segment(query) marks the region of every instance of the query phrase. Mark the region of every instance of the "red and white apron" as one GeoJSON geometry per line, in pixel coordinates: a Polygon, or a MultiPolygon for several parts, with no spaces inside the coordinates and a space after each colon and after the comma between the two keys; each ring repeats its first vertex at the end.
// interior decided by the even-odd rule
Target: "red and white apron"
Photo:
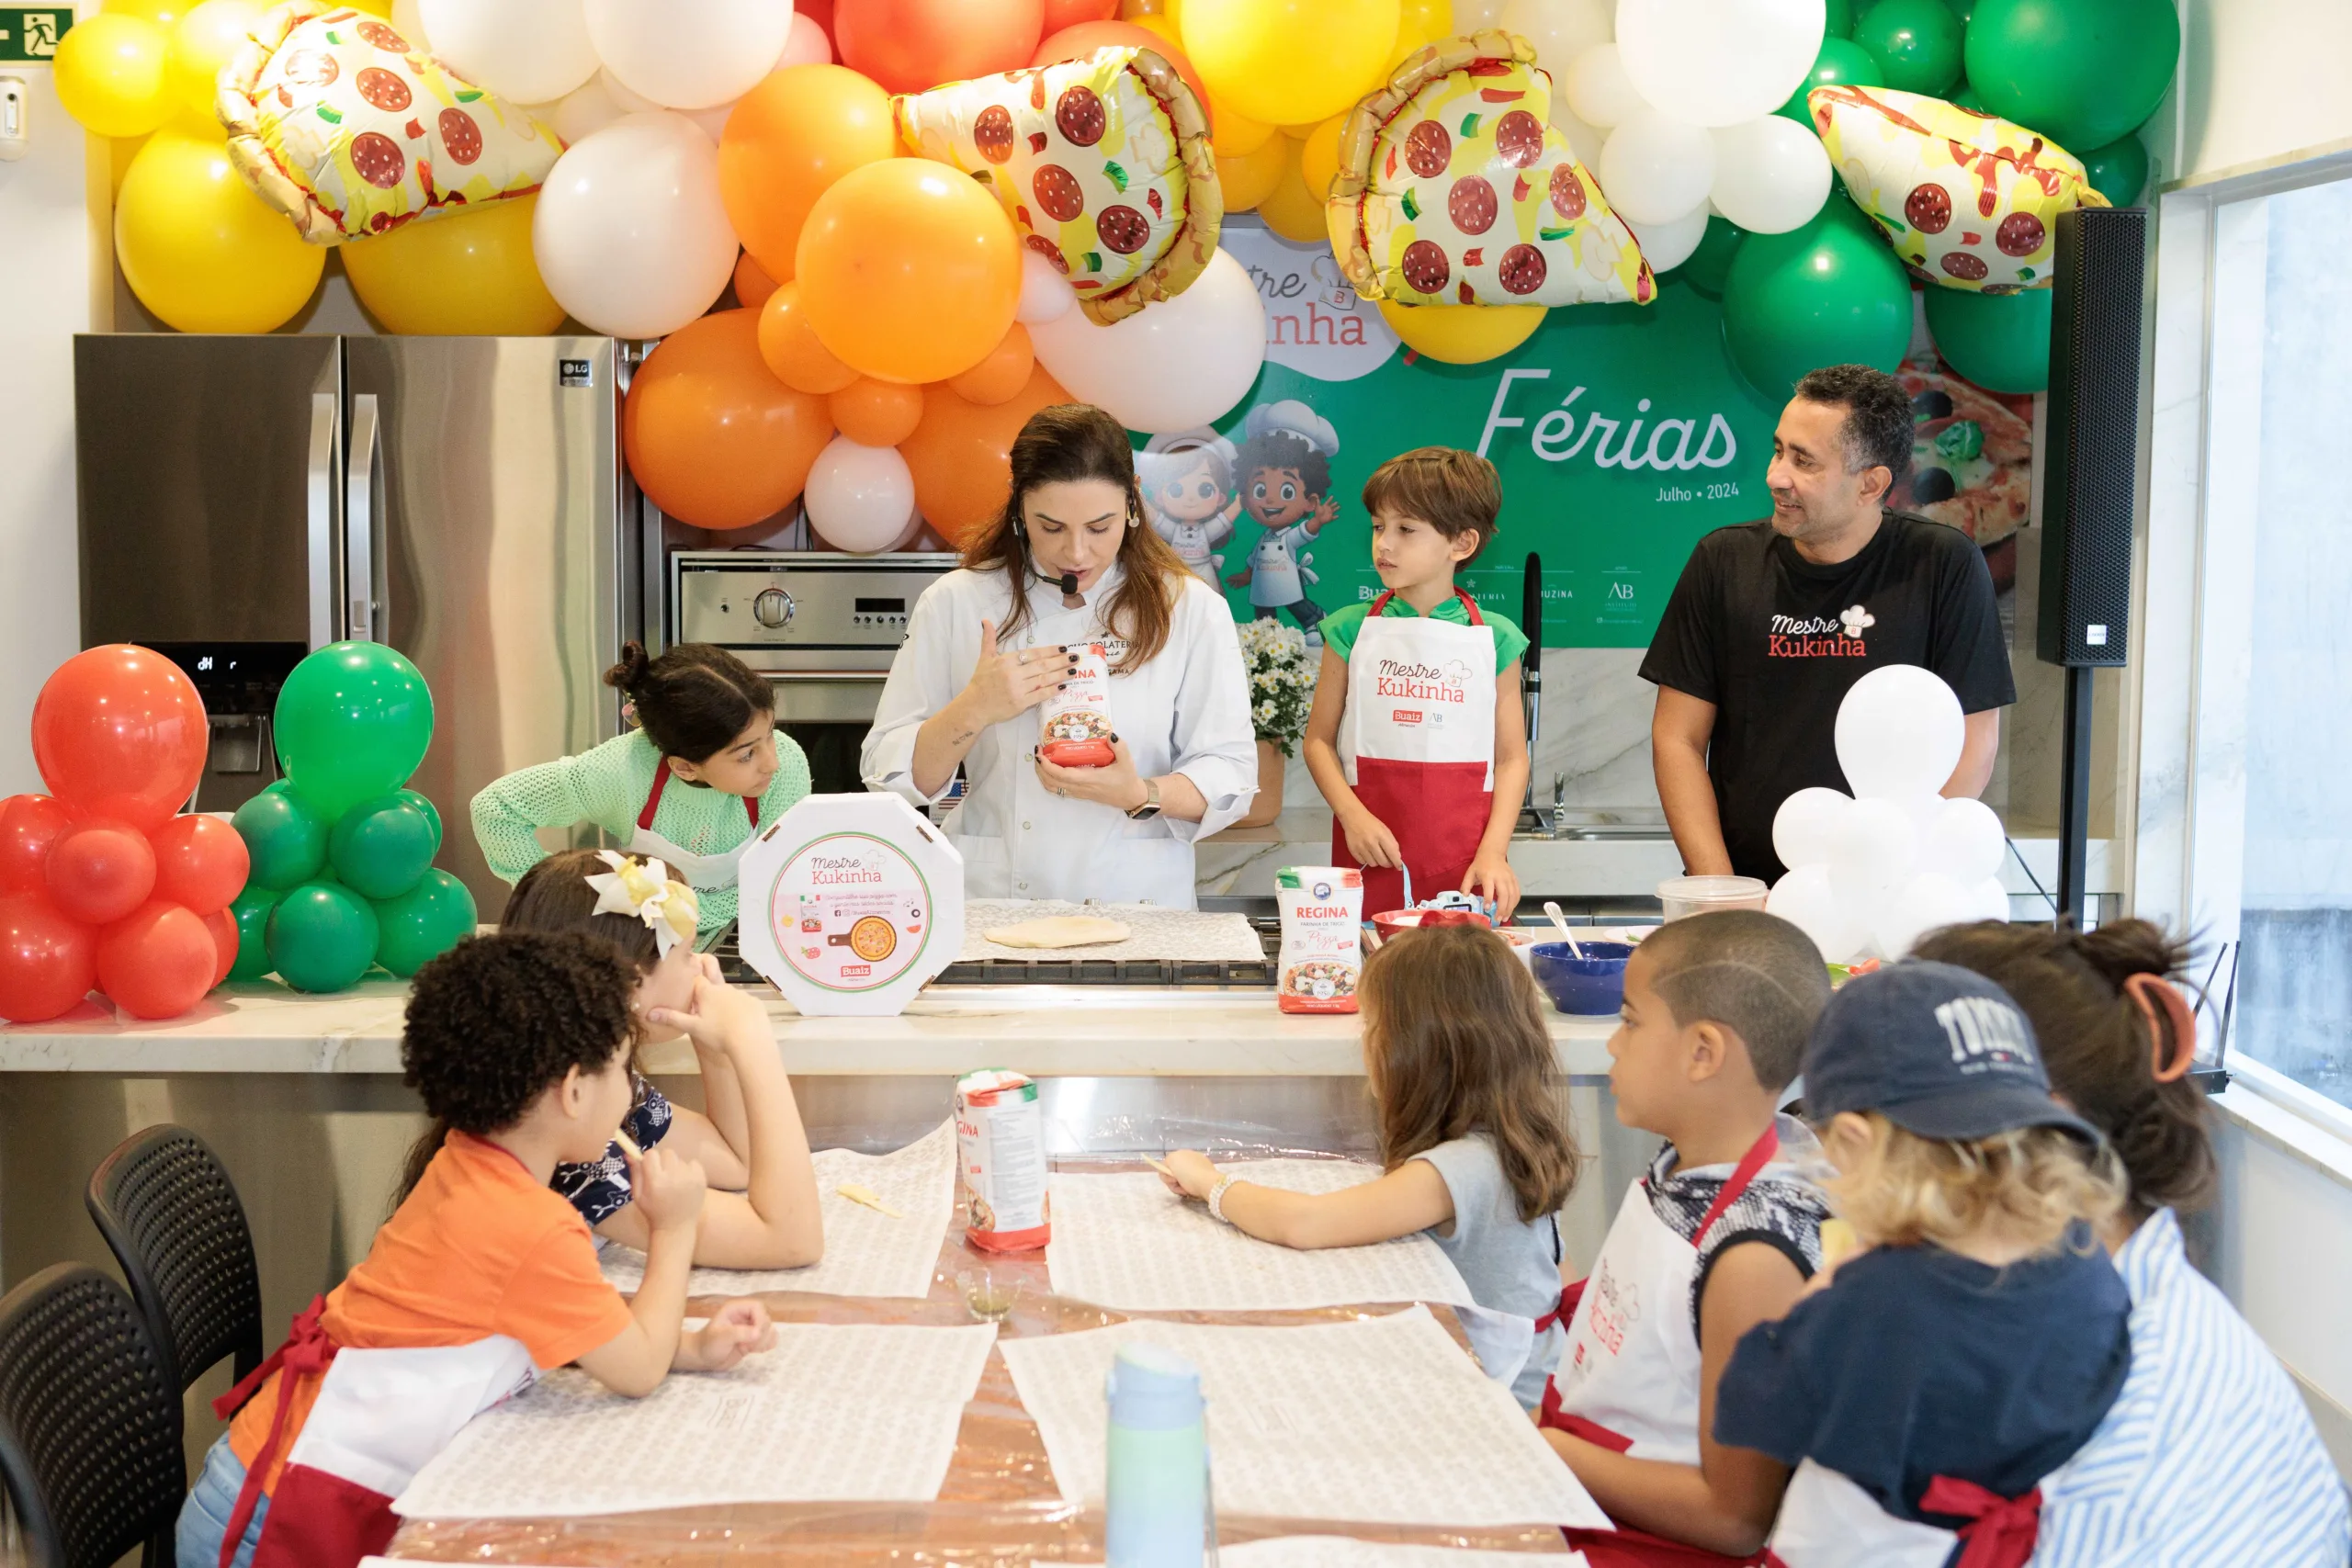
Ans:
{"type": "Polygon", "coordinates": [[[736,886],[739,862],[757,834],[761,803],[757,797],[743,797],[752,831],[731,850],[713,854],[695,854],[685,851],[653,829],[653,824],[665,786],[673,775],[666,760],[658,758],[654,780],[627,847],[628,852],[644,858],[662,860],[675,878],[700,891],[736,886]]]}
{"type": "Polygon", "coordinates": [[[220,1567],[229,1565],[259,1503],[263,1480],[279,1452],[287,1457],[255,1552],[253,1568],[350,1568],[388,1544],[398,1525],[391,1502],[474,1416],[531,1385],[537,1373],[523,1343],[503,1335],[456,1347],[359,1350],[337,1346],[320,1322],[325,1301],[321,1297],[295,1320],[289,1338],[258,1370],[214,1404],[216,1414],[225,1421],[276,1372],[283,1372],[275,1423],[249,1470],[223,1539],[220,1567]],[[323,1370],[324,1376],[303,1427],[287,1450],[284,1427],[297,1375],[323,1370]]]}
{"type": "MultiPolygon", "coordinates": [[[[1470,620],[1460,626],[1429,615],[1388,618],[1382,613],[1394,593],[1385,592],[1374,602],[1350,652],[1348,696],[1338,749],[1346,778],[1366,808],[1395,834],[1412,879],[1424,896],[1462,886],[1491,815],[1495,752],[1496,642],[1470,595],[1456,590],[1470,620]]],[[[1394,869],[1364,868],[1365,916],[1404,907],[1403,877],[1394,869]]],[[[1334,823],[1333,863],[1355,867],[1343,828],[1334,823]]]]}
{"type": "Polygon", "coordinates": [[[2003,1498],[1972,1483],[1939,1474],[1932,1480],[1920,1506],[1928,1511],[1971,1518],[1958,1532],[1892,1516],[1848,1476],[1806,1460],[1792,1473],[1770,1540],[1770,1551],[1786,1568],[1943,1568],[1957,1544],[1962,1549],[1954,1568],[2020,1568],[2030,1560],[2037,1536],[2042,1487],[2017,1498],[2003,1498]]]}

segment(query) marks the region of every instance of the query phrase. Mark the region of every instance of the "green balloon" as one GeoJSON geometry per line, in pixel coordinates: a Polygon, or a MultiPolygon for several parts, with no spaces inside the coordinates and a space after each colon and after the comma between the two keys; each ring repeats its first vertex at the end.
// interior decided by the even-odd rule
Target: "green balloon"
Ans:
{"type": "Polygon", "coordinates": [[[271,915],[266,934],[269,964],[288,986],[305,992],[334,992],[356,984],[374,962],[379,937],[377,916],[368,901],[345,887],[312,882],[287,892],[271,915]]]}
{"type": "Polygon", "coordinates": [[[400,798],[406,801],[423,812],[432,825],[434,852],[437,855],[444,841],[444,829],[442,817],[438,809],[429,798],[416,790],[405,788],[393,793],[400,798]]]}
{"type": "Polygon", "coordinates": [[[2172,80],[2180,47],[2180,26],[2172,0],[1979,0],[1965,39],[1966,73],[1990,112],[2016,122],[2070,150],[2103,147],[2139,127],[2158,106],[2172,80]]]}
{"type": "Polygon", "coordinates": [[[1724,289],[1724,333],[1731,359],[1751,386],[1769,400],[1787,399],[1798,378],[1814,369],[1842,363],[1863,363],[1889,372],[1895,370],[1908,346],[1912,327],[1911,285],[1904,267],[1872,225],[1848,202],[1831,201],[1811,223],[1787,233],[1747,235],[1732,262],[1724,289]]]}
{"type": "Polygon", "coordinates": [[[1747,231],[1718,215],[1710,215],[1699,246],[1674,273],[1710,298],[1721,299],[1732,261],[1747,231]]]}
{"type": "Polygon", "coordinates": [[[1853,0],[1826,0],[1826,23],[1824,36],[1831,38],[1846,38],[1851,34],[1854,21],[1853,0]]]}
{"type": "Polygon", "coordinates": [[[230,819],[248,848],[251,865],[248,883],[263,887],[284,890],[316,876],[326,857],[329,825],[311,801],[280,781],[242,804],[230,819]]]}
{"type": "Polygon", "coordinates": [[[2147,184],[2150,162],[2146,147],[2135,135],[2128,135],[2082,156],[2090,183],[2114,208],[2126,208],[2138,205],[2147,184]]]}
{"type": "Polygon", "coordinates": [[[1814,88],[1826,85],[1886,86],[1885,75],[1875,57],[1862,46],[1838,36],[1826,38],[1812,70],[1777,113],[1812,130],[1814,126],[1807,96],[1814,88]]]}
{"type": "Polygon", "coordinates": [[[1962,74],[1963,28],[1943,0],[1878,0],[1859,18],[1853,37],[1875,58],[1884,74],[1883,85],[1901,91],[1940,96],[1962,74]]]}
{"type": "Polygon", "coordinates": [[[1964,28],[1971,22],[1977,0],[1945,0],[1945,4],[1964,28]]]}
{"type": "Polygon", "coordinates": [[[2052,289],[2046,288],[2003,295],[1931,286],[1924,290],[1926,318],[1937,349],[1950,367],[1969,381],[1992,391],[2024,394],[2047,389],[2051,345],[2052,289]]]}
{"type": "Polygon", "coordinates": [[[284,896],[283,892],[250,884],[232,902],[230,908],[238,924],[239,947],[230,977],[235,980],[257,979],[272,971],[266,945],[266,932],[271,915],[284,896]]]}
{"type": "Polygon", "coordinates": [[[431,865],[436,846],[433,822],[412,803],[397,795],[388,795],[357,806],[336,823],[330,836],[329,861],[341,882],[364,897],[379,901],[393,898],[413,889],[431,865]]]}
{"type": "Polygon", "coordinates": [[[1980,97],[1973,85],[1964,79],[1953,85],[1947,96],[1947,101],[1959,107],[1981,114],[1987,113],[1980,97]]]}
{"type": "Polygon", "coordinates": [[[410,892],[375,906],[379,932],[377,960],[396,976],[408,977],[476,930],[478,908],[469,889],[450,872],[433,868],[410,892]]]}
{"type": "Polygon", "coordinates": [[[277,744],[288,778],[331,819],[337,818],[362,801],[401,788],[422,761],[433,733],[433,700],[421,673],[408,659],[384,644],[343,641],[319,649],[301,661],[282,684],[274,716],[277,744]]]}

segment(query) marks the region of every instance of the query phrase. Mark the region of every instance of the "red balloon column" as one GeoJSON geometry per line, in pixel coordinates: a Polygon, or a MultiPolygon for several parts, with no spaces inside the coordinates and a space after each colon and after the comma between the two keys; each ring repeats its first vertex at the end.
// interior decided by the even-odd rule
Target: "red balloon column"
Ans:
{"type": "Polygon", "coordinates": [[[224,976],[235,956],[236,923],[221,917],[246,882],[249,856],[242,837],[218,818],[175,815],[201,778],[209,734],[198,691],[175,664],[150,649],[113,644],[82,652],[54,671],[37,700],[31,725],[35,761],[54,795],[21,795],[0,803],[0,1018],[23,1023],[58,1017],[84,1000],[95,985],[136,1018],[164,1018],[185,1011],[224,976]]]}

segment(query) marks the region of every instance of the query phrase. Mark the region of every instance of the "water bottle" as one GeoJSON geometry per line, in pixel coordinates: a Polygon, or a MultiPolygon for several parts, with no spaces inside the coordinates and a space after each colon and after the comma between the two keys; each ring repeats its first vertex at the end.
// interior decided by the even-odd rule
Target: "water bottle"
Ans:
{"type": "Polygon", "coordinates": [[[1131,1343],[1119,1349],[1107,1381],[1108,1403],[1106,1568],[1201,1568],[1206,1552],[1211,1518],[1203,1398],[1198,1370],[1176,1353],[1145,1343],[1131,1343]]]}

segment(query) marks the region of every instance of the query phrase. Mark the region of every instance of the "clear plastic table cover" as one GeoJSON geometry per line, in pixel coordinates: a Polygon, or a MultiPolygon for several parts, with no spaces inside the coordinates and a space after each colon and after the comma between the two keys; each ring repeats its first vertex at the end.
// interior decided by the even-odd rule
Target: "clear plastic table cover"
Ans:
{"type": "MultiPolygon", "coordinates": [[[[927,1505],[771,1505],[701,1507],[593,1517],[409,1520],[384,1555],[424,1562],[544,1565],[548,1568],[1023,1568],[1031,1562],[1102,1562],[1104,1551],[1100,1514],[1065,1505],[1057,1491],[1038,1430],[1023,1407],[1001,1352],[992,1349],[975,1396],[965,1410],[952,1465],[938,1498],[927,1505]]],[[[921,1301],[774,1293],[763,1298],[779,1322],[968,1325],[967,1278],[986,1269],[990,1293],[1014,1296],[999,1338],[1091,1330],[1142,1314],[1188,1322],[1283,1325],[1336,1322],[1396,1310],[1408,1303],[1266,1313],[1127,1314],[1056,1297],[1049,1288],[1045,1252],[991,1255],[967,1245],[959,1214],[944,1239],[929,1297],[921,1301]]],[[[1322,1534],[1441,1546],[1505,1549],[1565,1557],[1567,1550],[1557,1529],[1541,1526],[1499,1530],[1378,1529],[1327,1521],[1219,1517],[1218,1532],[1224,1545],[1280,1535],[1322,1534]]],[[[1224,1145],[1216,1157],[1329,1157],[1317,1151],[1224,1145]]],[[[1064,1160],[1057,1169],[1138,1169],[1136,1162],[1064,1160]]],[[[1451,1308],[1430,1303],[1431,1310],[1459,1340],[1463,1331],[1451,1308]]],[[[622,1467],[628,1455],[583,1456],[583,1462],[622,1467]]],[[[707,1312],[714,1299],[699,1297],[690,1312],[707,1312]]]]}

